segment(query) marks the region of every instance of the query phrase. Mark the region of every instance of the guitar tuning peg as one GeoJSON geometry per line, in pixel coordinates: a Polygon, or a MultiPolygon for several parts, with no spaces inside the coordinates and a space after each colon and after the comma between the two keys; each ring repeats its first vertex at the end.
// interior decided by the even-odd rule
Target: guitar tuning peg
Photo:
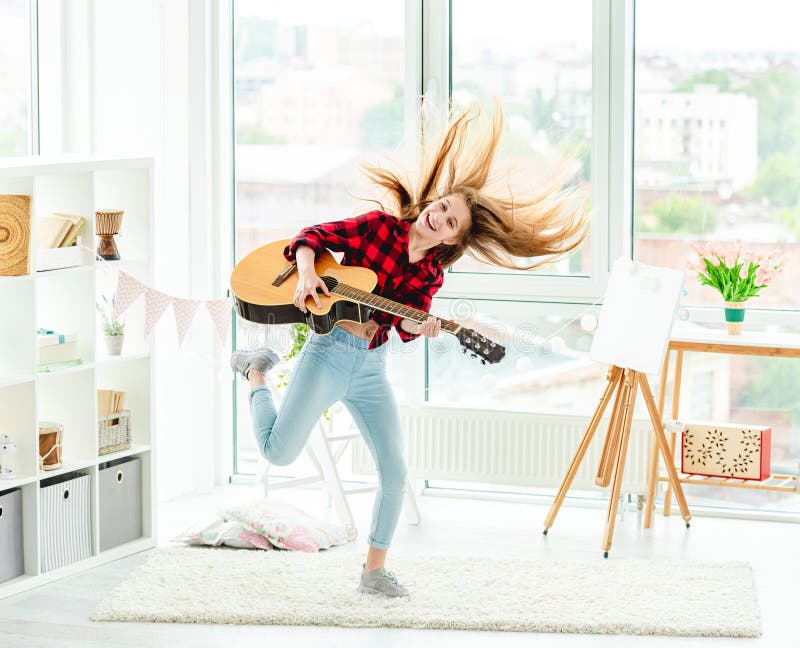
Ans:
{"type": "Polygon", "coordinates": [[[481,359],[480,361],[482,365],[486,365],[487,363],[486,359],[482,358],[481,359]]]}
{"type": "Polygon", "coordinates": [[[466,354],[467,353],[467,349],[464,347],[461,348],[462,353],[466,354]]]}
{"type": "Polygon", "coordinates": [[[472,353],[470,354],[472,358],[477,358],[478,356],[474,353],[472,353]]]}

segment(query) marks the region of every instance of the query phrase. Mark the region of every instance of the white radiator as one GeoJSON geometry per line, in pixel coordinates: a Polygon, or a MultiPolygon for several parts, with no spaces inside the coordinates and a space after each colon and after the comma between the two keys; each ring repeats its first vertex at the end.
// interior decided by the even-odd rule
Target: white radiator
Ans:
{"type": "MultiPolygon", "coordinates": [[[[561,483],[588,425],[589,417],[426,406],[400,408],[403,428],[407,436],[407,459],[410,476],[414,478],[487,483],[491,484],[557,488],[561,483]]],[[[654,439],[649,420],[633,420],[621,492],[636,494],[646,494],[648,459],[654,439]]],[[[600,423],[571,488],[584,490],[600,488],[594,482],[608,424],[608,414],[600,423]]],[[[364,442],[353,444],[353,473],[358,474],[374,474],[374,464],[364,442]]]]}

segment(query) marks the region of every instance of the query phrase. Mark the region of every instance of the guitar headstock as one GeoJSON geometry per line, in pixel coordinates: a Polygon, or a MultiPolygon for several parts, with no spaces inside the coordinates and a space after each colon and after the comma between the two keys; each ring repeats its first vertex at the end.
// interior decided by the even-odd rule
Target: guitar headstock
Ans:
{"type": "Polygon", "coordinates": [[[463,353],[471,352],[472,357],[480,357],[482,364],[488,363],[493,364],[501,361],[505,355],[505,348],[471,329],[465,328],[461,328],[456,334],[456,336],[462,346],[463,353]]]}

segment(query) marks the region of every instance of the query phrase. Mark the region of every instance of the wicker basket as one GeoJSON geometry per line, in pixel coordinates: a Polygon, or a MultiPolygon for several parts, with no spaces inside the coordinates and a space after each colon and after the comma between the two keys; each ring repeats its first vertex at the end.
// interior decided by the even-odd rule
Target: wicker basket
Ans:
{"type": "Polygon", "coordinates": [[[98,419],[98,455],[103,455],[124,450],[129,449],[131,445],[131,435],[130,410],[123,410],[98,419]]]}

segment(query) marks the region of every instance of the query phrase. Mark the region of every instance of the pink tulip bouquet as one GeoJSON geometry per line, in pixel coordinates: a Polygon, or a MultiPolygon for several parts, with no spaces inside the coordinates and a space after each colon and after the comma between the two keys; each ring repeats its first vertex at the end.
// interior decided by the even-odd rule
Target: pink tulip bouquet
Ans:
{"type": "Polygon", "coordinates": [[[689,243],[697,256],[687,261],[687,268],[696,272],[701,284],[710,286],[718,290],[726,303],[726,317],[729,333],[740,333],[744,314],[744,302],[749,298],[758,296],[760,290],[766,287],[782,272],[787,258],[786,255],[780,256],[777,249],[765,254],[744,250],[741,241],[737,241],[732,245],[709,243],[702,247],[694,243],[689,243]]]}

